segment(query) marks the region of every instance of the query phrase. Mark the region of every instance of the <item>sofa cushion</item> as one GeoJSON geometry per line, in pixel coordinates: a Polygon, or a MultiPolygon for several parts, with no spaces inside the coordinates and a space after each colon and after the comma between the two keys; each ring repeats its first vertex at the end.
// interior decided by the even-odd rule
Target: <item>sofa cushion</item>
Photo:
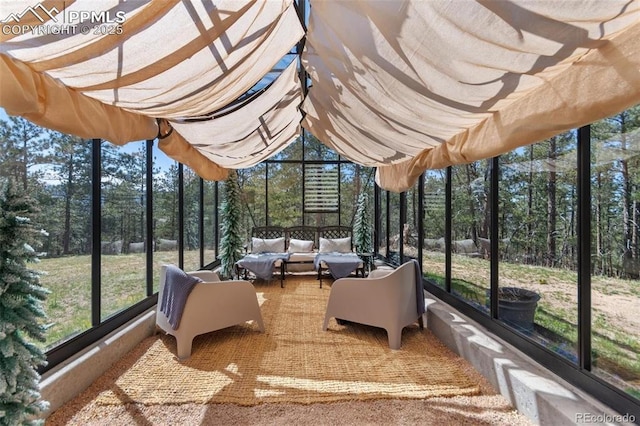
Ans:
{"type": "Polygon", "coordinates": [[[313,263],[317,254],[316,252],[309,252],[307,253],[291,253],[288,262],[306,262],[313,263]]]}
{"type": "Polygon", "coordinates": [[[314,242],[315,241],[307,240],[292,239],[289,240],[289,247],[288,249],[289,253],[308,253],[313,252],[314,242]]]}
{"type": "Polygon", "coordinates": [[[252,237],[252,253],[285,253],[285,241],[284,237],[272,239],[266,239],[252,237]]]}
{"type": "Polygon", "coordinates": [[[320,238],[320,245],[319,252],[322,253],[338,252],[339,253],[348,253],[352,252],[351,245],[351,240],[350,236],[345,238],[331,239],[320,238]]]}

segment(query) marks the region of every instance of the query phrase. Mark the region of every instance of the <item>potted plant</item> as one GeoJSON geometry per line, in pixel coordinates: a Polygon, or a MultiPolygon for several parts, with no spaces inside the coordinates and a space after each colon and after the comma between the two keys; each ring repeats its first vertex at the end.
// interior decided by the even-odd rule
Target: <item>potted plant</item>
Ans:
{"type": "MultiPolygon", "coordinates": [[[[533,331],[534,327],[534,317],[537,304],[540,299],[540,295],[533,291],[518,287],[500,287],[498,290],[498,318],[503,321],[513,325],[525,331],[533,331]]],[[[491,293],[487,290],[487,302],[491,293]]]]}

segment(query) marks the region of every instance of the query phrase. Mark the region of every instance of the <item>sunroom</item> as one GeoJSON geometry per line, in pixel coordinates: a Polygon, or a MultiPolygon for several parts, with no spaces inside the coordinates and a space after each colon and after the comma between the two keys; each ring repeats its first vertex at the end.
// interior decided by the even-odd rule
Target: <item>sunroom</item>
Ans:
{"type": "MultiPolygon", "coordinates": [[[[108,369],[152,337],[161,265],[173,264],[184,270],[220,270],[229,185],[239,186],[242,251],[249,250],[254,227],[353,227],[363,210],[368,211],[372,268],[394,268],[413,259],[421,266],[427,308],[425,332],[467,362],[524,417],[537,424],[578,423],[598,418],[615,423],[636,422],[640,415],[640,291],[640,147],[640,3],[636,1],[476,2],[404,1],[396,2],[275,0],[265,1],[145,2],[105,1],[13,1],[2,4],[0,175],[33,197],[40,211],[32,220],[47,233],[41,237],[40,283],[51,292],[46,301],[46,341],[35,343],[46,353],[47,365],[40,367],[43,397],[61,410],[108,369]],[[517,291],[533,294],[536,302],[529,324],[508,319],[503,294],[517,291]],[[516,366],[507,351],[528,362],[516,366]]],[[[258,294],[317,286],[316,277],[292,273],[285,276],[283,289],[269,282],[254,281],[258,294]]],[[[132,411],[146,404],[123,392],[119,404],[129,408],[130,421],[162,422],[132,411]]],[[[489,421],[465,411],[456,421],[489,421]]],[[[412,397],[423,404],[415,410],[429,410],[431,399],[412,397]]],[[[302,415],[293,396],[287,409],[302,415]]],[[[351,422],[373,423],[372,418],[354,417],[351,422]]],[[[386,358],[403,353],[386,348],[386,358]]]]}

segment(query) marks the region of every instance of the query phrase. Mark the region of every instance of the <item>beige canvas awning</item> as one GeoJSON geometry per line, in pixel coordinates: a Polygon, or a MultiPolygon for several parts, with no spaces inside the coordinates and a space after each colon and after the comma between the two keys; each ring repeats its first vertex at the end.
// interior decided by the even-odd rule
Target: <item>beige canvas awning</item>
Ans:
{"type": "Polygon", "coordinates": [[[377,181],[383,188],[399,192],[412,186],[424,170],[489,158],[616,113],[640,101],[640,0],[470,1],[465,2],[410,0],[399,1],[311,0],[309,22],[302,62],[312,84],[304,102],[292,67],[268,89],[253,98],[246,93],[275,68],[305,34],[292,0],[163,1],[79,0],[33,2],[14,0],[0,5],[0,104],[9,114],[19,115],[46,127],[87,138],[102,138],[118,144],[170,134],[158,144],[166,153],[208,179],[224,179],[228,168],[248,167],[276,153],[293,141],[300,127],[300,102],[306,115],[301,124],[328,146],[356,163],[378,167],[377,181]]]}
{"type": "Polygon", "coordinates": [[[213,119],[194,122],[185,122],[171,121],[172,127],[184,138],[206,157],[224,167],[237,169],[253,166],[284,149],[299,135],[301,115],[299,108],[302,98],[302,89],[297,71],[297,62],[293,61],[270,87],[238,109],[213,119]],[[212,139],[211,135],[219,135],[212,139]]]}
{"type": "Polygon", "coordinates": [[[640,6],[638,2],[618,1],[491,1],[461,2],[416,0],[391,2],[317,1],[312,3],[309,28],[303,62],[312,79],[312,86],[303,108],[307,114],[302,126],[343,155],[362,164],[378,167],[377,182],[391,191],[410,188],[426,168],[439,168],[494,156],[613,114],[640,101],[640,6]]]}
{"type": "MultiPolygon", "coordinates": [[[[159,131],[155,118],[178,120],[201,116],[226,106],[252,87],[279,62],[305,34],[291,0],[262,2],[233,0],[209,2],[168,0],[153,2],[101,1],[42,2],[37,9],[30,1],[14,1],[2,4],[2,56],[0,105],[10,114],[23,116],[40,125],[87,138],[101,138],[120,144],[136,140],[155,138],[159,131]],[[35,31],[19,31],[27,18],[38,27],[35,31]],[[83,12],[94,12],[99,18],[71,19],[83,12]],[[64,32],[61,34],[45,34],[52,31],[64,32]],[[99,24],[98,19],[111,21],[99,24]]],[[[170,156],[190,166],[203,177],[223,179],[227,173],[198,148],[174,132],[159,145],[170,156]]],[[[199,134],[201,140],[225,140],[225,135],[199,134]]]]}

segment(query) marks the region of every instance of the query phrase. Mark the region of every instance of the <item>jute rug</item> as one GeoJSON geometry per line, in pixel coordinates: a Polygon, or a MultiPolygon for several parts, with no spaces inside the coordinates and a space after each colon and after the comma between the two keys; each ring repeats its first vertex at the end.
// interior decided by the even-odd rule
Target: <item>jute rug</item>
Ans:
{"type": "Polygon", "coordinates": [[[319,288],[316,279],[287,277],[284,289],[275,283],[256,283],[266,331],[262,334],[252,322],[196,337],[194,341],[192,355],[188,360],[181,362],[176,359],[175,339],[171,336],[154,336],[140,343],[148,347],[142,356],[118,378],[108,391],[102,391],[95,402],[100,405],[117,405],[129,403],[153,404],[212,403],[233,403],[241,405],[256,405],[261,403],[290,402],[306,404],[331,401],[394,398],[420,399],[437,396],[471,395],[479,393],[479,386],[464,374],[460,366],[463,361],[444,346],[428,330],[422,330],[416,325],[404,328],[401,350],[390,350],[385,330],[357,324],[338,325],[332,318],[328,332],[321,330],[330,287],[319,288]]]}

